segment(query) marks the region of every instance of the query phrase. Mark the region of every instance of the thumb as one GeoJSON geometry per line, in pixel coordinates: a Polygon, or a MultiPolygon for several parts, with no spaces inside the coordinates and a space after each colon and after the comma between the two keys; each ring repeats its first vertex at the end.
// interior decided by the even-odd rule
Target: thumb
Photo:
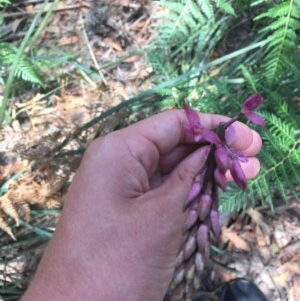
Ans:
{"type": "Polygon", "coordinates": [[[159,188],[161,195],[168,196],[167,199],[174,204],[174,202],[179,205],[181,210],[182,210],[183,203],[187,197],[188,194],[194,181],[195,177],[204,166],[208,157],[210,150],[210,146],[205,146],[199,148],[183,160],[171,173],[168,177],[159,188]]]}

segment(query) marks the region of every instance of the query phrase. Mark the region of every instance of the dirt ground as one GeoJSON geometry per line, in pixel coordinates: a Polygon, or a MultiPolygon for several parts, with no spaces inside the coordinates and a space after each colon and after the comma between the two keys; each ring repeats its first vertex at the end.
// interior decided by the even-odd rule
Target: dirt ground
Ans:
{"type": "MultiPolygon", "coordinates": [[[[42,89],[34,87],[15,94],[11,102],[13,122],[0,131],[0,182],[1,186],[0,209],[0,247],[0,292],[8,287],[16,290],[15,296],[0,294],[0,300],[11,300],[26,287],[22,279],[30,279],[34,272],[45,245],[53,233],[66,190],[77,168],[84,150],[89,142],[96,137],[125,126],[143,117],[134,113],[131,109],[123,108],[102,119],[103,113],[118,106],[134,95],[152,86],[151,79],[151,68],[140,51],[152,41],[154,32],[154,14],[157,8],[148,0],[122,0],[82,1],[68,0],[59,1],[47,26],[37,41],[40,46],[39,55],[58,52],[74,54],[76,63],[94,72],[90,73],[73,64],[62,63],[57,67],[47,70],[47,86],[42,89]],[[112,63],[125,56],[129,57],[116,64],[112,63]],[[39,215],[40,209],[47,213],[39,215]],[[19,227],[14,226],[15,221],[19,227]]],[[[213,254],[211,262],[203,279],[201,291],[213,293],[225,282],[238,277],[243,277],[253,280],[271,300],[300,300],[300,205],[291,198],[291,204],[283,204],[279,198],[274,212],[268,207],[258,207],[243,213],[229,214],[223,224],[222,237],[213,254]]],[[[29,23],[40,7],[42,1],[34,0],[17,0],[3,11],[5,22],[0,26],[1,39],[7,41],[16,41],[24,36],[29,23]]],[[[0,85],[0,96],[4,90],[0,85]]]]}

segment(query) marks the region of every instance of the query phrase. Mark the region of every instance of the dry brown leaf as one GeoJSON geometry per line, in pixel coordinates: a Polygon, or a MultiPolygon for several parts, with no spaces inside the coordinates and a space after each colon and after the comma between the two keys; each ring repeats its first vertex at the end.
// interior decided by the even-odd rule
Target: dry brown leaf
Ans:
{"type": "Polygon", "coordinates": [[[300,262],[296,261],[292,261],[285,263],[285,265],[289,271],[294,272],[292,273],[299,274],[300,276],[300,262]]]}
{"type": "Polygon", "coordinates": [[[123,50],[120,44],[112,39],[113,38],[107,38],[104,40],[107,45],[108,46],[112,48],[118,52],[124,51],[123,50]]]}
{"type": "Polygon", "coordinates": [[[291,275],[290,271],[288,270],[286,270],[278,276],[274,276],[272,277],[274,282],[277,284],[284,284],[290,279],[291,275]]]}
{"type": "Polygon", "coordinates": [[[232,244],[237,248],[246,251],[251,251],[251,249],[248,243],[243,239],[239,236],[238,235],[236,232],[232,232],[231,230],[227,229],[223,232],[223,235],[227,237],[232,244]]]}
{"type": "Polygon", "coordinates": [[[57,44],[60,46],[63,46],[75,44],[79,42],[79,40],[78,36],[73,36],[66,38],[62,38],[58,40],[57,44]]]}
{"type": "Polygon", "coordinates": [[[259,247],[264,247],[266,246],[265,237],[265,236],[261,229],[259,225],[257,223],[255,231],[256,233],[256,239],[259,247]]]}

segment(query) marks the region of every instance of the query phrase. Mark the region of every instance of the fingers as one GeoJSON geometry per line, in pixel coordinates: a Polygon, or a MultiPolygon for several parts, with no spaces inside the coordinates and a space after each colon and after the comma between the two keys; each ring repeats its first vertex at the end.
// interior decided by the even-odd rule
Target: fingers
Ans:
{"type": "MultiPolygon", "coordinates": [[[[126,135],[141,135],[156,146],[160,154],[165,154],[169,152],[179,145],[186,143],[195,143],[192,136],[186,131],[187,119],[183,110],[173,110],[161,113],[141,121],[123,130],[126,131],[126,135]]],[[[233,126],[235,130],[235,139],[232,145],[234,149],[244,152],[246,156],[253,156],[258,152],[261,146],[261,141],[260,136],[246,125],[240,122],[235,122],[233,126]]],[[[230,119],[224,116],[211,114],[200,114],[200,121],[203,126],[209,129],[214,129],[221,121],[222,123],[230,119]]]]}

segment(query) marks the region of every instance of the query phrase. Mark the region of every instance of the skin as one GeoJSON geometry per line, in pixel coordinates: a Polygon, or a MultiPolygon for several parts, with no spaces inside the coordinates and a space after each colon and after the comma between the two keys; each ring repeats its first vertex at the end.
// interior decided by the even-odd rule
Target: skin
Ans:
{"type": "MultiPolygon", "coordinates": [[[[55,233],[46,250],[34,280],[21,301],[102,300],[131,300],[155,301],[162,300],[171,280],[176,257],[181,242],[184,217],[182,206],[196,174],[205,162],[205,147],[201,147],[201,142],[196,145],[185,129],[187,120],[183,111],[175,110],[161,113],[121,130],[111,133],[92,142],[86,151],[80,167],[69,189],[62,214],[55,233]]],[[[262,145],[260,136],[244,124],[234,123],[236,138],[232,145],[234,149],[242,151],[250,159],[242,167],[248,179],[256,176],[260,167],[259,162],[255,157],[262,145]]],[[[211,129],[221,122],[229,118],[215,115],[200,114],[201,125],[211,129]]]]}

